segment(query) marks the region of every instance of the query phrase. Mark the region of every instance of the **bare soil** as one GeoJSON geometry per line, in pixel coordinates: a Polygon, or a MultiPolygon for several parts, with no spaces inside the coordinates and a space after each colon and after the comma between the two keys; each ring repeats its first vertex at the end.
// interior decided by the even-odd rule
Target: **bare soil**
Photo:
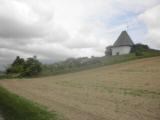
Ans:
{"type": "Polygon", "coordinates": [[[1,112],[0,113],[0,120],[4,120],[4,119],[1,112]]]}
{"type": "Polygon", "coordinates": [[[55,110],[66,118],[70,120],[160,120],[160,57],[156,57],[154,58],[150,58],[132,61],[124,63],[113,65],[85,71],[55,76],[41,78],[27,79],[1,80],[0,84],[11,91],[17,94],[39,103],[46,106],[51,110],[55,110]]]}

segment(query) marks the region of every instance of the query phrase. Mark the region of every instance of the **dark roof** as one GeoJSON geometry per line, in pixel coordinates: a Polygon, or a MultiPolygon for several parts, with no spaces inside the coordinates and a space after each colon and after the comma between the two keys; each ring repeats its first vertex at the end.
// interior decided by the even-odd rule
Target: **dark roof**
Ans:
{"type": "Polygon", "coordinates": [[[130,37],[126,31],[122,31],[120,35],[116,41],[113,45],[113,47],[122,46],[130,46],[134,45],[134,44],[130,37]]]}

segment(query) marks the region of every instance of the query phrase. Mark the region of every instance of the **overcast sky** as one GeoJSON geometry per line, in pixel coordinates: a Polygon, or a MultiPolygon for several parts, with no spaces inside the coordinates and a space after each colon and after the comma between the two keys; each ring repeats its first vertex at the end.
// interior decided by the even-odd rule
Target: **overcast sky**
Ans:
{"type": "Polygon", "coordinates": [[[124,31],[129,24],[128,32],[135,43],[144,43],[149,45],[150,47],[160,49],[160,0],[0,0],[0,70],[5,65],[10,63],[17,56],[25,57],[26,58],[35,55],[42,61],[51,63],[59,60],[63,60],[67,58],[73,57],[92,56],[103,56],[104,54],[105,47],[111,44],[113,44],[123,29],[124,31]]]}

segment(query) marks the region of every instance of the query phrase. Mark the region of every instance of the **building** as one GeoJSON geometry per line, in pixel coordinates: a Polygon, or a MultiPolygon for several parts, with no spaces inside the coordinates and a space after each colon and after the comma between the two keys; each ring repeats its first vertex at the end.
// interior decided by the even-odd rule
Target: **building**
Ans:
{"type": "Polygon", "coordinates": [[[114,55],[120,55],[129,54],[131,51],[131,49],[134,44],[130,37],[126,31],[122,31],[120,35],[116,41],[110,49],[111,49],[111,54],[114,55]]]}

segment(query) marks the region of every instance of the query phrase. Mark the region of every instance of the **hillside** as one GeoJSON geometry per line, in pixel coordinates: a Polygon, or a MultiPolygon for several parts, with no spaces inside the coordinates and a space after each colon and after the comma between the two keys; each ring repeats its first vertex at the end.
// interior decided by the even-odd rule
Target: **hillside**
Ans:
{"type": "Polygon", "coordinates": [[[0,79],[22,78],[27,77],[31,78],[32,77],[40,77],[57,75],[61,74],[70,73],[81,71],[89,69],[92,69],[100,67],[105,66],[116,64],[128,61],[130,61],[138,59],[147,58],[151,57],[160,56],[160,51],[158,50],[151,49],[147,46],[145,45],[141,45],[137,44],[131,52],[130,54],[121,55],[117,55],[113,56],[107,55],[100,57],[94,57],[94,56],[90,58],[86,57],[74,58],[70,58],[64,61],[59,62],[51,64],[42,64],[35,56],[30,58],[25,59],[18,56],[16,58],[13,62],[5,71],[1,72],[0,73],[0,79]]]}
{"type": "Polygon", "coordinates": [[[116,64],[120,63],[137,59],[139,59],[151,57],[160,56],[160,51],[151,49],[142,49],[138,48],[138,55],[137,55],[134,53],[129,54],[125,55],[112,56],[94,57],[90,58],[86,57],[78,58],[73,58],[60,62],[52,64],[47,65],[43,65],[43,69],[41,75],[39,76],[43,76],[54,75],[61,74],[75,72],[89,69],[94,68],[105,66],[109,65],[116,64]]]}
{"type": "Polygon", "coordinates": [[[159,106],[160,102],[160,88],[159,90],[160,82],[160,57],[155,57],[153,58],[149,58],[131,61],[114,65],[112,65],[84,71],[62,75],[53,76],[41,78],[27,79],[20,79],[4,80],[0,81],[0,84],[9,90],[17,94],[39,103],[46,106],[51,110],[55,110],[59,113],[63,115],[71,120],[126,120],[160,120],[160,110],[159,106]]]}

